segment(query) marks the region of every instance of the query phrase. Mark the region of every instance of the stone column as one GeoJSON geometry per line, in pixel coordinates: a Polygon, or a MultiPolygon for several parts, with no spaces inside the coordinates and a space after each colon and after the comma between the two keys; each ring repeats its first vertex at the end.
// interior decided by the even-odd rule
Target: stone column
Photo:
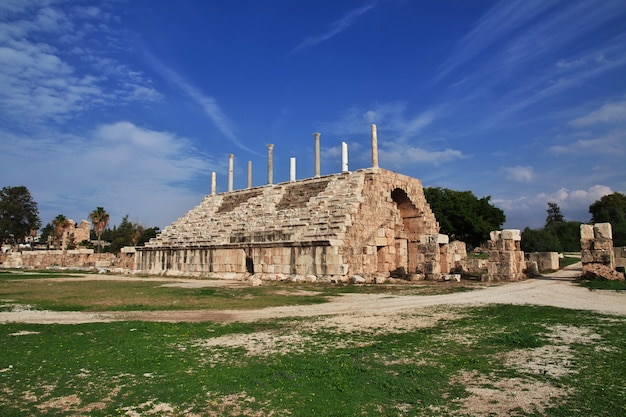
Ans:
{"type": "Polygon", "coordinates": [[[233,191],[233,187],[234,167],[234,156],[233,154],[229,154],[229,158],[228,179],[228,190],[229,192],[233,191]]]}
{"type": "Polygon", "coordinates": [[[342,142],[342,172],[348,172],[348,149],[347,144],[346,142],[342,142]]]}
{"type": "Polygon", "coordinates": [[[267,144],[268,152],[268,184],[273,184],[273,149],[274,145],[272,144],[267,144]]]}
{"type": "Polygon", "coordinates": [[[371,132],[372,154],[372,167],[374,168],[379,168],[378,157],[377,134],[377,132],[376,125],[372,123],[371,128],[371,132]]]}
{"type": "Polygon", "coordinates": [[[248,189],[252,188],[252,161],[248,161],[248,170],[247,183],[247,187],[248,189]]]}
{"type": "Polygon", "coordinates": [[[215,195],[216,193],[216,172],[212,172],[211,187],[211,195],[215,195]]]}
{"type": "Polygon", "coordinates": [[[320,133],[315,132],[313,135],[315,139],[315,176],[316,178],[320,177],[320,133]]]}
{"type": "Polygon", "coordinates": [[[295,182],[296,180],[296,159],[295,157],[291,157],[290,160],[290,182],[295,182]]]}

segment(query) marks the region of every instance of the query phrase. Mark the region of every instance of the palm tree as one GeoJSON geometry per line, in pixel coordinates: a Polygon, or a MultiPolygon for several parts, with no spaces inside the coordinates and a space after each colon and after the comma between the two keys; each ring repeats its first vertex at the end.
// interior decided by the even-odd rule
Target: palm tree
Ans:
{"type": "Polygon", "coordinates": [[[101,236],[109,221],[109,215],[102,207],[98,207],[88,215],[93,224],[94,231],[97,236],[98,240],[98,252],[100,252],[101,244],[101,236]]]}
{"type": "Polygon", "coordinates": [[[57,244],[60,244],[62,249],[65,250],[65,238],[66,230],[71,226],[71,221],[68,219],[63,214],[59,214],[52,222],[54,227],[55,237],[57,244]]]}

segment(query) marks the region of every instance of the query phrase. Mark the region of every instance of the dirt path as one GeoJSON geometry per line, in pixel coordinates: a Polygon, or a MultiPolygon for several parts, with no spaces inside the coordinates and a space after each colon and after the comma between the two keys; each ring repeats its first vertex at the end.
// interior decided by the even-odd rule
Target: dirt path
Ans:
{"type": "MultiPolygon", "coordinates": [[[[534,279],[485,288],[469,292],[429,296],[395,296],[387,294],[347,294],[334,298],[329,303],[304,306],[288,306],[274,307],[255,310],[234,310],[212,311],[207,310],[181,311],[125,312],[61,312],[28,310],[9,312],[0,312],[0,323],[14,322],[31,323],[56,323],[69,324],[134,320],[176,322],[184,321],[193,322],[210,321],[229,322],[233,321],[248,322],[267,319],[290,317],[308,317],[324,315],[392,315],[407,311],[434,306],[449,305],[520,304],[538,305],[587,310],[619,315],[626,315],[626,292],[590,291],[573,283],[575,277],[580,274],[580,264],[576,264],[555,273],[534,279]]],[[[196,280],[180,280],[199,287],[203,283],[196,280]]],[[[206,285],[216,285],[214,281],[206,281],[206,285]]]]}

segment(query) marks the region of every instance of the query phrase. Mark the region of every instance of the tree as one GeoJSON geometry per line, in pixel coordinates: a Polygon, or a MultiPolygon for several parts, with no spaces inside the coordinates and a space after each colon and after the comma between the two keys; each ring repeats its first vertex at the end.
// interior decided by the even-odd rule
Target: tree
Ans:
{"type": "Polygon", "coordinates": [[[548,207],[547,211],[548,215],[546,219],[546,227],[548,227],[555,224],[559,224],[565,221],[564,217],[560,211],[560,207],[554,202],[548,202],[548,207]]]}
{"type": "Polygon", "coordinates": [[[26,237],[30,235],[32,231],[39,229],[41,222],[39,216],[37,204],[33,199],[28,189],[24,186],[17,186],[15,187],[5,187],[0,190],[0,246],[5,242],[13,244],[24,242],[26,237]]]}
{"type": "Polygon", "coordinates": [[[147,241],[156,236],[159,230],[158,227],[147,228],[138,223],[129,221],[128,219],[128,215],[125,215],[118,226],[114,225],[112,229],[108,228],[102,234],[105,239],[112,243],[103,249],[107,252],[111,252],[116,253],[120,252],[121,248],[125,246],[143,246],[147,241]]]}
{"type": "Polygon", "coordinates": [[[547,216],[545,227],[538,229],[525,228],[522,234],[521,247],[524,252],[549,252],[580,251],[580,222],[566,221],[557,204],[553,202],[548,202],[547,216]]]}
{"type": "Polygon", "coordinates": [[[102,207],[98,207],[88,215],[93,224],[93,228],[96,235],[98,239],[98,252],[102,251],[101,250],[101,236],[109,221],[109,215],[102,207]]]}
{"type": "Polygon", "coordinates": [[[626,195],[617,192],[604,196],[590,205],[589,212],[592,214],[591,223],[601,223],[606,222],[611,223],[613,231],[613,240],[614,246],[626,246],[626,195]]]}
{"type": "Polygon", "coordinates": [[[71,221],[64,216],[63,214],[59,214],[52,222],[54,229],[54,241],[56,245],[61,247],[63,250],[67,249],[65,244],[66,242],[66,231],[71,227],[71,221]]]}
{"type": "Polygon", "coordinates": [[[438,187],[429,187],[424,189],[426,198],[440,225],[440,232],[450,235],[452,239],[461,240],[472,246],[477,246],[489,239],[489,233],[494,230],[499,230],[502,226],[506,219],[504,212],[490,203],[490,196],[478,198],[470,191],[456,191],[438,187]]]}

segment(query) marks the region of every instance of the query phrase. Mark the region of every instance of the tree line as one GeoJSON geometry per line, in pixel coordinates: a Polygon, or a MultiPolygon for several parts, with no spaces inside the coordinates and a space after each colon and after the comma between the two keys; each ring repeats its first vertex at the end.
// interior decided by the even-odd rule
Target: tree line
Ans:
{"type": "MultiPolygon", "coordinates": [[[[64,214],[59,214],[50,222],[42,228],[39,242],[47,244],[50,248],[67,249],[74,249],[78,247],[93,248],[100,252],[108,252],[117,253],[125,246],[141,246],[160,232],[158,227],[146,227],[136,222],[128,221],[128,215],[124,216],[119,226],[109,227],[109,215],[103,207],[98,207],[88,215],[92,225],[89,239],[77,242],[74,235],[66,233],[75,225],[64,214]]],[[[25,186],[5,187],[0,190],[0,245],[5,244],[16,245],[25,243],[27,239],[36,237],[42,224],[38,210],[38,206],[25,186]]]]}
{"type": "MultiPolygon", "coordinates": [[[[580,251],[580,228],[581,222],[571,221],[566,221],[557,204],[549,201],[547,212],[546,222],[543,228],[535,229],[525,228],[522,234],[521,248],[526,252],[559,251],[557,252],[572,251],[580,251]]],[[[613,244],[616,248],[626,246],[626,195],[616,192],[605,196],[590,205],[589,210],[591,216],[590,223],[608,223],[612,224],[613,244]]]]}
{"type": "MultiPolygon", "coordinates": [[[[424,189],[425,196],[440,225],[440,232],[448,235],[455,240],[460,240],[472,247],[478,247],[489,239],[489,233],[494,230],[500,230],[506,219],[504,212],[490,203],[491,196],[478,198],[470,191],[458,191],[437,187],[429,187],[424,189]]],[[[71,222],[61,213],[43,228],[40,241],[46,242],[50,241],[53,247],[71,249],[80,246],[93,248],[102,251],[118,253],[123,246],[141,246],[160,232],[158,227],[145,227],[138,223],[129,221],[127,214],[119,225],[109,228],[109,215],[102,207],[98,207],[88,215],[93,227],[88,241],[76,242],[64,232],[71,228],[71,222]],[[95,246],[91,240],[97,240],[95,246]]],[[[7,243],[13,245],[25,242],[28,237],[36,237],[41,225],[37,205],[26,186],[5,187],[0,190],[0,245],[7,243]]],[[[545,227],[538,229],[525,228],[522,234],[522,249],[527,252],[548,251],[580,251],[580,222],[566,221],[557,204],[549,201],[545,227]]],[[[612,224],[614,246],[626,246],[626,195],[617,192],[603,197],[590,205],[591,223],[607,222],[612,224]]]]}

